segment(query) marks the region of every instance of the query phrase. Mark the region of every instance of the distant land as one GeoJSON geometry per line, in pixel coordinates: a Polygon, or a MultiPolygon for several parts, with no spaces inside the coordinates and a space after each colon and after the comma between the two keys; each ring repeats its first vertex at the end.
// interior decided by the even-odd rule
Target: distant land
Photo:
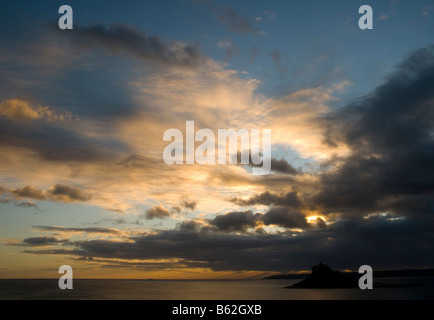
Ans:
{"type": "MultiPolygon", "coordinates": [[[[427,269],[411,269],[395,270],[391,270],[373,271],[373,278],[392,277],[417,277],[434,276],[434,268],[429,268],[427,269]]],[[[311,273],[296,274],[298,273],[290,273],[288,274],[274,275],[262,278],[266,280],[281,279],[303,279],[308,277],[311,273]]],[[[356,277],[360,277],[360,274],[357,272],[341,272],[351,276],[356,277]]]]}
{"type": "MultiPolygon", "coordinates": [[[[295,284],[285,287],[291,289],[319,289],[358,288],[360,285],[357,277],[358,273],[352,272],[342,272],[334,270],[327,265],[320,262],[319,264],[313,266],[311,274],[295,284]]],[[[397,288],[406,287],[423,286],[422,284],[389,284],[380,282],[382,283],[373,283],[373,287],[388,288],[392,287],[397,288]]],[[[385,273],[389,276],[400,277],[402,273],[392,273],[385,273]]],[[[431,275],[434,275],[434,269],[431,269],[431,275]]],[[[406,276],[409,276],[411,273],[407,271],[406,276]]],[[[413,272],[413,277],[415,273],[420,276],[420,272],[416,273],[413,272]]],[[[383,270],[379,277],[385,272],[383,270]]],[[[415,269],[411,271],[417,271],[415,269]]],[[[417,269],[419,272],[421,269],[417,269]]]]}

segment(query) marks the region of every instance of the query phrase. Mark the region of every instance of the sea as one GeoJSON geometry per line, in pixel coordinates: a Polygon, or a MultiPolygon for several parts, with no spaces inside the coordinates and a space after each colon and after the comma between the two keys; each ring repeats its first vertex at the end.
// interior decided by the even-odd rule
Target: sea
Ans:
{"type": "Polygon", "coordinates": [[[58,285],[58,279],[0,279],[0,300],[62,300],[66,299],[73,300],[430,300],[434,300],[434,277],[410,277],[400,278],[374,278],[374,282],[380,282],[390,284],[419,284],[424,286],[399,287],[391,288],[375,288],[371,290],[351,289],[291,289],[285,288],[301,280],[298,280],[211,280],[129,280],[73,279],[73,289],[61,290],[58,285]]]}

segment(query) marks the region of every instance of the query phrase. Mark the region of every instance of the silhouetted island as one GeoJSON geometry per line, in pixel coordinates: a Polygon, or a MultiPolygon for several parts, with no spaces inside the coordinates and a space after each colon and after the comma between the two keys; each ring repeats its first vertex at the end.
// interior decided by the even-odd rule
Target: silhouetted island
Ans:
{"type": "Polygon", "coordinates": [[[337,271],[332,270],[327,264],[323,264],[321,262],[317,265],[312,267],[312,272],[309,276],[297,283],[291,286],[286,287],[289,288],[310,288],[314,289],[331,288],[358,288],[358,279],[348,274],[337,271]]]}
{"type": "MultiPolygon", "coordinates": [[[[401,277],[425,277],[434,276],[434,268],[429,268],[425,269],[413,269],[391,270],[373,270],[373,277],[376,278],[401,277]]],[[[301,279],[305,278],[309,275],[305,273],[291,273],[289,274],[282,274],[274,275],[262,278],[266,280],[287,279],[301,279]]],[[[360,274],[357,272],[345,272],[345,274],[355,277],[360,277],[360,274]]]]}
{"type": "MultiPolygon", "coordinates": [[[[346,288],[359,288],[358,281],[360,274],[356,273],[333,271],[327,264],[320,263],[312,267],[312,273],[299,282],[291,286],[287,286],[286,288],[297,289],[323,289],[346,288]]],[[[373,288],[395,288],[412,287],[425,286],[422,284],[390,284],[378,282],[373,284],[373,288]]],[[[268,279],[272,279],[270,276],[268,279]]],[[[289,277],[284,279],[290,279],[289,277]]]]}

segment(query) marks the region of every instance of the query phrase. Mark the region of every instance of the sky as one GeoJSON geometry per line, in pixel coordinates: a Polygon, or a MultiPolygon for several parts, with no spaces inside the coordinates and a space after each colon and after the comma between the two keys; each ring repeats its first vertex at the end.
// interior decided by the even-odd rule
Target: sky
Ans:
{"type": "Polygon", "coordinates": [[[374,270],[434,267],[434,257],[434,7],[433,1],[376,1],[216,1],[208,0],[150,1],[5,1],[0,2],[0,278],[57,278],[60,265],[71,265],[76,278],[230,279],[259,278],[267,275],[308,270],[321,260],[335,269],[357,270],[361,265],[370,265],[374,270]],[[177,128],[185,135],[186,121],[194,121],[195,131],[205,128],[217,133],[219,129],[271,129],[271,172],[267,175],[252,175],[253,164],[166,164],[162,155],[169,142],[162,140],[166,129],[177,128]],[[73,30],[59,29],[59,6],[66,4],[73,8],[73,30]],[[373,10],[373,30],[359,28],[359,6],[369,4],[373,10]]]}

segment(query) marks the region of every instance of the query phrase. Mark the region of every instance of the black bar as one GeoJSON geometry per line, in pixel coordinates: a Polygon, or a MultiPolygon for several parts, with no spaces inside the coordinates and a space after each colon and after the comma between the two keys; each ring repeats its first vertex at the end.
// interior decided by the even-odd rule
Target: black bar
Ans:
{"type": "Polygon", "coordinates": [[[314,317],[324,317],[336,319],[348,319],[354,316],[362,316],[366,319],[383,314],[388,316],[388,318],[401,316],[407,312],[411,312],[414,316],[426,314],[434,305],[433,300],[417,301],[361,300],[357,301],[351,300],[330,301],[308,300],[273,301],[269,300],[176,300],[148,300],[144,301],[134,300],[20,300],[1,300],[0,305],[5,310],[13,310],[13,316],[28,316],[38,314],[56,313],[61,317],[67,314],[69,318],[73,317],[82,318],[84,314],[88,316],[113,316],[116,312],[125,316],[140,315],[141,319],[159,318],[164,319],[278,319],[284,318],[289,319],[303,318],[310,319],[314,317]],[[184,314],[179,314],[179,310],[183,310],[184,314]],[[202,313],[198,310],[207,310],[202,313]],[[218,312],[218,306],[222,306],[218,312]]]}

